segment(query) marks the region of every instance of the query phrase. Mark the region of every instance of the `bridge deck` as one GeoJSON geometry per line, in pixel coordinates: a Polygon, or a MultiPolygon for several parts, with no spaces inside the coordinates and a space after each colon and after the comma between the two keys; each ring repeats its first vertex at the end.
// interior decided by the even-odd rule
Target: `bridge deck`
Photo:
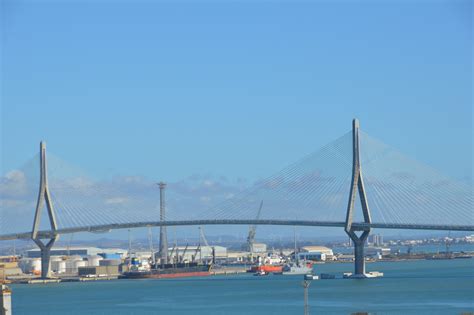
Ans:
{"type": "MultiPolygon", "coordinates": [[[[178,221],[157,221],[101,225],[59,229],[55,232],[49,231],[39,231],[37,235],[41,238],[49,238],[56,234],[66,234],[82,232],[100,232],[118,229],[122,229],[146,227],[173,226],[210,225],[269,225],[292,226],[337,227],[345,227],[345,222],[310,221],[298,220],[182,220],[178,221]]],[[[390,229],[434,230],[465,231],[474,231],[474,225],[463,225],[451,226],[453,225],[411,224],[361,223],[353,223],[351,226],[357,230],[365,230],[369,228],[390,229]]],[[[0,240],[27,239],[31,239],[31,232],[19,233],[0,235],[0,240]]]]}

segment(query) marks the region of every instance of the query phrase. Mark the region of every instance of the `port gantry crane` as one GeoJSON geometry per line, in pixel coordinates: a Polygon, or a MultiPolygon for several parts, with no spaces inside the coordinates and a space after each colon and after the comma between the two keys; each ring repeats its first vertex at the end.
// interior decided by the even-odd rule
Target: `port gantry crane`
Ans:
{"type": "MultiPolygon", "coordinates": [[[[253,250],[255,239],[257,225],[254,224],[249,227],[249,233],[247,239],[247,245],[248,249],[250,252],[250,258],[252,262],[253,260],[253,256],[254,248],[253,250]]],[[[257,213],[256,220],[259,220],[261,212],[263,205],[263,199],[260,204],[260,205],[259,209],[257,213]]]]}
{"type": "Polygon", "coordinates": [[[187,242],[186,245],[182,254],[180,261],[180,263],[183,263],[185,261],[185,257],[188,247],[189,244],[187,242]]]}
{"type": "Polygon", "coordinates": [[[199,243],[195,250],[194,254],[192,256],[192,262],[196,262],[195,261],[197,257],[198,252],[200,252],[201,245],[199,243]]]}

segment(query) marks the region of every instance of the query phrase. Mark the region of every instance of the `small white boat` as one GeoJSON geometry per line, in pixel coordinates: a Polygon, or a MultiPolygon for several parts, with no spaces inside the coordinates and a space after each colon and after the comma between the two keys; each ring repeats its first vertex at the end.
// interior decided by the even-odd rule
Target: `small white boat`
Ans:
{"type": "Polygon", "coordinates": [[[343,277],[344,279],[351,278],[352,277],[352,273],[350,272],[345,272],[344,274],[343,272],[343,277]]]}
{"type": "Polygon", "coordinates": [[[358,275],[354,275],[354,274],[349,272],[343,273],[343,278],[348,279],[359,279],[370,278],[374,278],[383,277],[384,274],[381,272],[376,271],[372,271],[364,274],[358,275]]]}
{"type": "Polygon", "coordinates": [[[262,270],[259,270],[261,271],[256,271],[258,272],[254,273],[254,276],[266,276],[270,273],[268,273],[262,270]]]}
{"type": "Polygon", "coordinates": [[[364,275],[368,278],[372,278],[383,277],[383,272],[373,271],[367,273],[364,275]]]}
{"type": "Polygon", "coordinates": [[[319,276],[311,274],[306,274],[304,277],[305,280],[319,280],[319,276]]]}

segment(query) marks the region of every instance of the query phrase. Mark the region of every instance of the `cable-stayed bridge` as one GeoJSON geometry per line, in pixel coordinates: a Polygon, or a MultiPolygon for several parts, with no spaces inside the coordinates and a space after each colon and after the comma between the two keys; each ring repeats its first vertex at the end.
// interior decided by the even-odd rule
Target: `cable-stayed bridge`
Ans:
{"type": "Polygon", "coordinates": [[[17,239],[33,239],[45,254],[45,262],[49,260],[48,252],[60,234],[83,232],[99,232],[114,229],[154,226],[170,226],[224,224],[245,224],[340,227],[344,229],[354,242],[356,262],[355,274],[364,275],[363,250],[364,242],[372,228],[468,231],[474,231],[473,194],[472,187],[444,176],[435,170],[402,154],[395,149],[359,130],[358,121],[354,120],[352,130],[320,149],[243,191],[230,192],[212,207],[197,208],[185,191],[173,192],[173,187],[168,187],[167,212],[164,211],[164,197],[159,212],[157,187],[153,182],[134,177],[113,178],[106,180],[98,179],[50,154],[46,157],[46,148],[43,143],[39,154],[17,170],[10,172],[2,178],[0,189],[1,197],[0,240],[17,239]],[[266,204],[257,220],[256,215],[262,200],[266,204]]]}

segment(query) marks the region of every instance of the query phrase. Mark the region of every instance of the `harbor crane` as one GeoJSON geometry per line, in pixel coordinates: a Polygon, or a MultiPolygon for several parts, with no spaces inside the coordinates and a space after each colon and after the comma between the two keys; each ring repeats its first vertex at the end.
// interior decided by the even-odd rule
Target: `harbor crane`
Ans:
{"type": "Polygon", "coordinates": [[[180,261],[181,264],[182,262],[183,264],[185,257],[188,247],[189,244],[187,243],[182,254],[180,261]]]}
{"type": "Polygon", "coordinates": [[[196,249],[193,255],[192,256],[192,262],[195,262],[198,252],[200,252],[201,245],[199,244],[196,248],[196,249]]]}
{"type": "MultiPolygon", "coordinates": [[[[254,244],[255,240],[256,231],[257,225],[251,225],[249,228],[249,233],[247,239],[247,245],[248,249],[250,252],[250,259],[253,261],[254,244]]],[[[256,220],[259,220],[261,213],[261,212],[263,205],[263,199],[260,204],[259,209],[257,213],[256,220]]]]}

